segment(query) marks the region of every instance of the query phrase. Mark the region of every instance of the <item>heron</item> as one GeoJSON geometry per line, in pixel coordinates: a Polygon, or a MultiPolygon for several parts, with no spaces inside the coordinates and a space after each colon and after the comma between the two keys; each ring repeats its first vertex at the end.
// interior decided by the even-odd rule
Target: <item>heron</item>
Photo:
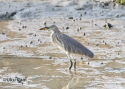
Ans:
{"type": "Polygon", "coordinates": [[[56,46],[61,50],[65,52],[67,56],[70,61],[70,65],[69,69],[70,71],[73,65],[75,70],[76,68],[76,59],[73,58],[73,54],[84,55],[89,57],[92,58],[94,57],[94,53],[87,48],[79,42],[71,37],[65,34],[61,33],[56,25],[52,25],[48,27],[44,27],[38,30],[47,30],[48,29],[52,31],[51,37],[52,43],[56,46]]]}

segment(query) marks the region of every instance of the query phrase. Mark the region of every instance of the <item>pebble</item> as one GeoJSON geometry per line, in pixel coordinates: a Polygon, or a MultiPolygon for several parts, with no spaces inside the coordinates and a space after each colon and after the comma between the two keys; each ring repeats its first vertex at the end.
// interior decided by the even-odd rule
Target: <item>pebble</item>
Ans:
{"type": "Polygon", "coordinates": [[[52,59],[51,55],[49,58],[50,59],[52,59]]]}
{"type": "Polygon", "coordinates": [[[69,27],[66,27],[66,29],[69,29],[69,27]]]}
{"type": "Polygon", "coordinates": [[[103,63],[104,62],[100,63],[103,64],[103,63]]]}
{"type": "Polygon", "coordinates": [[[44,22],[44,26],[46,27],[46,22],[44,22]]]}
{"type": "Polygon", "coordinates": [[[86,35],[84,31],[84,37],[86,35]]]}
{"type": "Polygon", "coordinates": [[[80,17],[82,17],[82,14],[80,14],[80,17]]]}
{"type": "Polygon", "coordinates": [[[73,17],[69,17],[68,19],[73,19],[73,17]]]}
{"type": "Polygon", "coordinates": [[[34,42],[32,41],[29,43],[32,44],[34,42]]]}
{"type": "Polygon", "coordinates": [[[28,26],[22,26],[22,28],[26,28],[28,26]]]}
{"type": "Polygon", "coordinates": [[[3,32],[0,34],[5,35],[5,33],[3,32]]]}
{"type": "Polygon", "coordinates": [[[20,47],[22,48],[24,46],[21,45],[20,47]]]}
{"type": "Polygon", "coordinates": [[[96,44],[96,46],[99,46],[99,44],[96,44]]]}
{"type": "Polygon", "coordinates": [[[55,21],[52,23],[55,24],[55,21]]]}

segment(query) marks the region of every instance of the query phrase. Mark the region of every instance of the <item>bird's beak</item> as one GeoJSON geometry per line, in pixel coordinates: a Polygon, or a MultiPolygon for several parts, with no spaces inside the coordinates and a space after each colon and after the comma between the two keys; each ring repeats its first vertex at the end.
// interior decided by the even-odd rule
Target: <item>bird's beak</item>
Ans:
{"type": "Polygon", "coordinates": [[[38,30],[48,30],[50,28],[48,27],[44,27],[40,29],[38,30]]]}

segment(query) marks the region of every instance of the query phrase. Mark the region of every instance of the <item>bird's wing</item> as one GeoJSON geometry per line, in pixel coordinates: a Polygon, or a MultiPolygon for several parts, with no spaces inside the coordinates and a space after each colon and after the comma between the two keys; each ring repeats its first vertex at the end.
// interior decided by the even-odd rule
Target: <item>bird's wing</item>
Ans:
{"type": "Polygon", "coordinates": [[[91,58],[95,57],[94,56],[93,52],[92,52],[80,43],[74,39],[68,36],[69,35],[62,34],[62,38],[61,36],[62,39],[61,39],[63,43],[63,47],[67,52],[75,54],[85,55],[91,58]]]}

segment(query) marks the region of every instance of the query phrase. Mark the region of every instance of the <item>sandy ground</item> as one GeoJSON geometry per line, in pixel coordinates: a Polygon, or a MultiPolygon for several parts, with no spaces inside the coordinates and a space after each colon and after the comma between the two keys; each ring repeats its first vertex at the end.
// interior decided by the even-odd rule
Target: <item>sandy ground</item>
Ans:
{"type": "Polygon", "coordinates": [[[35,1],[35,0],[30,1],[16,0],[8,0],[4,1],[0,0],[0,11],[1,9],[0,18],[1,19],[0,26],[0,62],[0,89],[18,89],[16,88],[23,89],[114,89],[112,88],[119,89],[124,89],[125,85],[125,54],[125,24],[124,9],[125,7],[118,4],[114,4],[114,2],[109,2],[106,4],[108,0],[106,0],[103,2],[84,0],[85,1],[79,0],[75,1],[69,0],[59,0],[55,1],[47,0],[39,0],[35,1]],[[92,51],[93,51],[95,55],[93,59],[88,58],[83,56],[74,55],[74,58],[77,59],[77,67],[76,71],[72,70],[70,73],[68,69],[69,65],[69,61],[64,53],[56,47],[51,44],[50,37],[51,31],[40,31],[39,29],[44,26],[45,21],[47,24],[47,26],[54,24],[58,26],[61,32],[68,35],[72,37],[80,42],[92,51]],[[103,27],[106,21],[112,24],[113,28],[109,29],[103,27]],[[22,81],[17,80],[17,78],[22,79],[22,81]],[[16,14],[12,15],[13,12],[16,12],[16,14]],[[13,81],[10,80],[13,79],[13,81]]]}

